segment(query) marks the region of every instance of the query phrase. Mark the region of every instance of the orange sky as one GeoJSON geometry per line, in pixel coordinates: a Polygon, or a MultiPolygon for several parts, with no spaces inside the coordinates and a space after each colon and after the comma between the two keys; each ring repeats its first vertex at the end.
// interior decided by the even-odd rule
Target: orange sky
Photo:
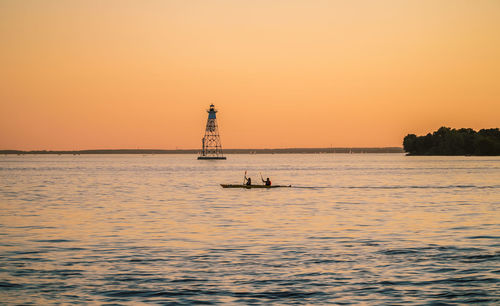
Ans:
{"type": "Polygon", "coordinates": [[[289,0],[163,1],[42,1],[2,0],[0,4],[0,149],[200,148],[209,104],[214,103],[219,110],[218,119],[224,148],[240,148],[402,146],[402,137],[409,133],[423,134],[443,126],[481,128],[500,127],[500,1],[398,1],[295,1],[289,0]]]}

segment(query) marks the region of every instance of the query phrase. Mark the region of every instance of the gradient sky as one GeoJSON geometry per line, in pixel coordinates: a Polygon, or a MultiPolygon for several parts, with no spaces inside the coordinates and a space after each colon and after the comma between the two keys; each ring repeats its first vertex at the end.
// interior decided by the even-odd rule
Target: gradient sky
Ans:
{"type": "Polygon", "coordinates": [[[500,127],[500,1],[399,1],[291,1],[230,0],[223,1],[43,1],[1,0],[0,5],[0,149],[199,148],[210,102],[216,104],[223,148],[327,147],[401,146],[403,137],[409,133],[424,134],[442,126],[480,128],[500,127]]]}

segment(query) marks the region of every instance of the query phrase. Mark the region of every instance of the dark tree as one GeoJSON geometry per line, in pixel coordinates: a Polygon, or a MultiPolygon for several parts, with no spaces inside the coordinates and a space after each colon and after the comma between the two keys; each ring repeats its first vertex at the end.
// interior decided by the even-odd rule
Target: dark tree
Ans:
{"type": "Polygon", "coordinates": [[[416,146],[416,142],[417,136],[414,134],[410,134],[406,136],[403,141],[404,150],[409,153],[411,154],[415,154],[417,153],[416,146]]]}
{"type": "Polygon", "coordinates": [[[413,134],[409,134],[404,138],[403,143],[404,150],[410,155],[500,155],[500,131],[498,128],[490,129],[483,129],[477,132],[470,128],[454,129],[446,127],[441,127],[436,131],[423,136],[417,136],[413,134]]]}

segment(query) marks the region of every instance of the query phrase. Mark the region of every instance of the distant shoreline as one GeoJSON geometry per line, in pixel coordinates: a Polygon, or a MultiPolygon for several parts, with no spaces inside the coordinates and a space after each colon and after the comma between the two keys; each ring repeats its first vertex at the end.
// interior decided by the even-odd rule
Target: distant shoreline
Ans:
{"type": "MultiPolygon", "coordinates": [[[[404,153],[403,148],[399,147],[383,147],[379,148],[294,148],[272,149],[227,149],[223,150],[224,154],[308,154],[331,153],[354,153],[358,154],[367,153],[404,153]]],[[[0,154],[7,155],[43,154],[72,154],[76,155],[83,154],[198,154],[200,150],[194,149],[171,150],[153,149],[100,149],[96,150],[32,150],[28,151],[20,150],[0,150],[0,154]]]]}

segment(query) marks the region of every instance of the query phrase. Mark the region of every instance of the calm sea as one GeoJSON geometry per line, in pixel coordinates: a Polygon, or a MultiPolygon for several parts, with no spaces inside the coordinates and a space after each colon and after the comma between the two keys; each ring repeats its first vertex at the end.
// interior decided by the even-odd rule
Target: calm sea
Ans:
{"type": "Polygon", "coordinates": [[[194,155],[96,155],[0,156],[0,303],[5,304],[196,304],[443,304],[500,304],[500,157],[409,157],[399,154],[324,154],[276,155],[229,155],[227,161],[198,161],[194,155]],[[245,169],[256,183],[261,173],[275,184],[291,184],[293,188],[270,189],[222,189],[219,183],[242,183],[245,169]]]}

